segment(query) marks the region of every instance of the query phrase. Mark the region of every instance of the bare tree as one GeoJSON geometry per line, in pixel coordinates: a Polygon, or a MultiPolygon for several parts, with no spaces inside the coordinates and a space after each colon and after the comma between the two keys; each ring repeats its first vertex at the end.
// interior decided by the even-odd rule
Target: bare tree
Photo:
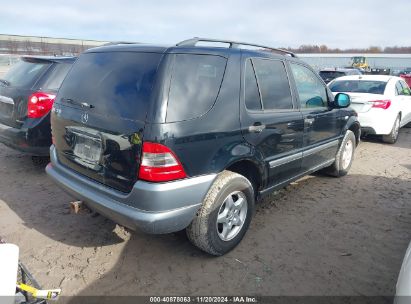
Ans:
{"type": "Polygon", "coordinates": [[[29,55],[33,54],[33,47],[31,42],[30,39],[26,39],[24,42],[24,49],[25,53],[29,55]]]}
{"type": "Polygon", "coordinates": [[[17,54],[18,52],[18,42],[14,40],[10,39],[9,38],[7,45],[7,49],[10,54],[17,54]]]}

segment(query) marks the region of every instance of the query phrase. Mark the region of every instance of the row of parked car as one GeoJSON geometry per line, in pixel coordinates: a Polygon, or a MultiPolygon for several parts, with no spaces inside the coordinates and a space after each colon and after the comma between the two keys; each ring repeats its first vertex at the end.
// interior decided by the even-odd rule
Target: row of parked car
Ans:
{"type": "Polygon", "coordinates": [[[287,51],[245,43],[194,38],[169,47],[135,44],[110,45],[88,50],[78,58],[38,57],[23,57],[0,81],[0,141],[11,147],[38,157],[50,155],[51,162],[45,170],[61,187],[99,213],[131,229],[139,229],[149,233],[168,233],[186,229],[188,237],[194,245],[213,255],[222,255],[234,248],[246,233],[254,211],[255,201],[305,175],[319,170],[337,177],[348,174],[361,133],[383,134],[386,142],[394,143],[398,136],[398,129],[411,121],[411,99],[409,87],[398,77],[353,75],[337,78],[327,85],[312,68],[287,51]],[[208,42],[222,42],[228,47],[207,46],[208,42]]]}

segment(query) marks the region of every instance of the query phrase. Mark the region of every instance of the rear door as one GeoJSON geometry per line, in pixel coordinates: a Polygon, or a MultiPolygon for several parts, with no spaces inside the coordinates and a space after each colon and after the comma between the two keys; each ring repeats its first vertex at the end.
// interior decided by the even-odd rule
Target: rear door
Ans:
{"type": "Polygon", "coordinates": [[[34,91],[34,87],[39,80],[51,67],[52,63],[49,61],[31,58],[23,58],[11,67],[9,71],[5,74],[0,82],[0,123],[13,127],[18,128],[23,124],[23,122],[27,115],[27,110],[28,98],[34,91]]]}
{"type": "Polygon", "coordinates": [[[269,175],[268,186],[281,183],[297,175],[301,169],[301,153],[303,133],[303,122],[301,114],[297,108],[291,92],[285,61],[279,60],[256,58],[247,58],[245,62],[245,68],[243,72],[244,90],[242,96],[243,101],[241,109],[241,126],[244,138],[256,148],[257,152],[264,159],[269,175]]]}
{"type": "Polygon", "coordinates": [[[137,174],[139,166],[143,132],[153,84],[155,79],[157,68],[163,54],[153,53],[125,52],[95,52],[81,55],[63,82],[55,102],[51,117],[52,127],[52,133],[59,161],[64,165],[90,178],[123,192],[129,192],[137,179],[137,174]]]}
{"type": "Polygon", "coordinates": [[[302,166],[303,172],[321,166],[334,159],[336,154],[344,122],[340,116],[340,110],[329,107],[330,97],[327,88],[316,73],[306,66],[298,63],[290,63],[290,66],[297,90],[300,106],[304,121],[304,146],[302,166]]]}

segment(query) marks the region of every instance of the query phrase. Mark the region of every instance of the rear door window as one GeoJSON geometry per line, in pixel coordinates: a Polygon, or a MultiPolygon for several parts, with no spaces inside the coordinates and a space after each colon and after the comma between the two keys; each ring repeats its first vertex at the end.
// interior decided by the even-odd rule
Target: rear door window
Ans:
{"type": "Polygon", "coordinates": [[[130,52],[98,52],[96,53],[86,53],[80,56],[66,77],[59,91],[56,101],[69,105],[87,103],[93,106],[93,112],[108,116],[117,116],[134,120],[145,120],[157,68],[162,57],[162,54],[154,53],[130,52]]]}
{"type": "Polygon", "coordinates": [[[166,121],[169,122],[193,119],[202,115],[211,109],[218,95],[222,81],[226,66],[227,59],[219,56],[211,55],[181,54],[174,55],[174,56],[168,100],[167,113],[166,121]]]}
{"type": "Polygon", "coordinates": [[[402,89],[402,87],[400,81],[397,81],[395,87],[395,91],[396,95],[401,95],[402,89]]]}
{"type": "Polygon", "coordinates": [[[252,59],[257,78],[258,85],[260,90],[263,107],[264,110],[285,109],[291,109],[293,108],[291,92],[289,83],[284,63],[279,60],[252,59]]]}
{"type": "Polygon", "coordinates": [[[42,89],[53,90],[57,91],[60,87],[64,79],[72,65],[71,63],[56,63],[54,68],[51,72],[47,73],[47,78],[42,85],[41,84],[42,89]]]}
{"type": "Polygon", "coordinates": [[[31,88],[46,70],[50,67],[51,63],[50,62],[32,61],[21,60],[13,65],[10,69],[2,78],[8,82],[9,82],[10,86],[17,87],[31,88]]]}
{"type": "Polygon", "coordinates": [[[256,78],[253,66],[250,58],[246,61],[245,80],[245,101],[247,109],[252,110],[262,110],[261,100],[256,78]]]}

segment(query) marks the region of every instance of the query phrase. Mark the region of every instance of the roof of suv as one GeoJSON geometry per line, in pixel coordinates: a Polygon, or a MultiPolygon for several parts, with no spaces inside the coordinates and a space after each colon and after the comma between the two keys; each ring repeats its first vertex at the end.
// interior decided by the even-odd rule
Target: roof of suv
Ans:
{"type": "Polygon", "coordinates": [[[194,53],[213,54],[227,57],[231,54],[236,53],[247,53],[251,55],[258,56],[264,55],[264,58],[268,54],[274,57],[279,57],[283,58],[286,54],[288,58],[297,57],[296,55],[288,51],[269,47],[245,43],[230,41],[199,38],[194,38],[179,43],[176,45],[169,46],[144,44],[138,43],[121,43],[101,46],[87,50],[85,53],[106,52],[116,52],[125,51],[142,52],[165,53],[176,53],[180,52],[189,53],[194,53]],[[197,46],[195,42],[203,42],[201,41],[210,42],[223,43],[231,45],[229,47],[205,46],[197,46]],[[259,47],[262,49],[250,49],[237,47],[240,45],[259,47]]]}

